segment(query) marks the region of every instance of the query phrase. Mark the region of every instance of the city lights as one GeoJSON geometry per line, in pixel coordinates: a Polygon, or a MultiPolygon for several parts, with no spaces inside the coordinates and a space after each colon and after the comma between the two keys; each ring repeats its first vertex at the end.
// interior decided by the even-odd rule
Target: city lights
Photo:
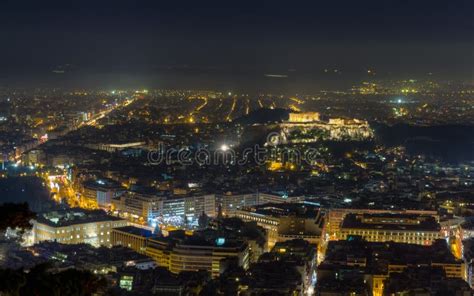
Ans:
{"type": "Polygon", "coordinates": [[[78,2],[74,6],[6,1],[0,8],[4,43],[0,52],[0,295],[197,295],[383,296],[388,295],[471,295],[474,290],[474,94],[471,22],[474,2],[422,3],[328,1],[257,5],[240,1],[218,5],[196,1],[118,5],[78,2]]]}

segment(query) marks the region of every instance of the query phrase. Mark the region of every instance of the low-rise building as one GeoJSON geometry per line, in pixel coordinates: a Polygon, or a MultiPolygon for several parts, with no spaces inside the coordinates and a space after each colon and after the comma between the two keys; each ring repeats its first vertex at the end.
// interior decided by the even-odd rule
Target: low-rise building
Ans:
{"type": "Polygon", "coordinates": [[[214,278],[220,275],[225,269],[228,263],[227,260],[234,260],[237,265],[247,269],[249,265],[249,249],[248,244],[242,241],[234,240],[227,240],[223,237],[219,237],[212,241],[199,235],[187,236],[181,231],[171,232],[169,237],[150,238],[147,242],[146,254],[154,259],[158,266],[166,267],[173,273],[177,274],[183,271],[192,271],[205,270],[211,273],[214,278]]]}
{"type": "Polygon", "coordinates": [[[245,221],[254,221],[260,226],[267,230],[267,241],[268,249],[272,248],[276,242],[297,239],[304,239],[314,244],[318,244],[321,236],[323,225],[323,218],[318,207],[310,204],[302,203],[284,203],[280,204],[266,204],[237,210],[235,216],[245,221]]]}
{"type": "Polygon", "coordinates": [[[438,267],[430,267],[424,266],[422,267],[410,267],[401,272],[397,272],[391,273],[384,283],[383,295],[418,295],[422,294],[429,295],[448,295],[470,296],[472,295],[472,291],[468,284],[463,280],[459,278],[448,278],[442,268],[438,267]]]}
{"type": "Polygon", "coordinates": [[[115,228],[127,226],[128,222],[123,219],[108,215],[104,211],[100,210],[68,209],[69,210],[55,211],[39,214],[33,221],[32,233],[34,238],[34,242],[38,243],[42,241],[54,241],[66,244],[73,244],[86,243],[95,246],[105,245],[106,246],[111,246],[111,231],[115,228]]]}
{"type": "Polygon", "coordinates": [[[284,196],[276,194],[257,192],[238,193],[228,192],[224,193],[226,194],[221,194],[217,195],[217,202],[221,207],[222,215],[231,217],[235,216],[236,212],[240,209],[268,203],[285,203],[290,201],[287,196],[284,196]]]}
{"type": "MultiPolygon", "coordinates": [[[[324,261],[319,265],[317,270],[318,285],[324,287],[329,283],[336,287],[340,283],[357,282],[363,285],[371,291],[373,295],[382,295],[385,287],[385,282],[392,273],[403,273],[407,268],[416,267],[420,267],[439,268],[443,270],[446,278],[464,279],[465,267],[462,260],[457,260],[451,252],[445,240],[438,240],[429,245],[425,245],[390,242],[370,242],[366,241],[359,236],[351,236],[347,240],[333,241],[329,241],[324,261]]],[[[356,289],[363,291],[363,286],[356,289]]]]}
{"type": "Polygon", "coordinates": [[[474,238],[471,238],[467,239],[462,242],[463,250],[462,255],[463,253],[462,259],[464,260],[466,267],[466,280],[470,286],[470,287],[474,289],[474,238]]]}
{"type": "Polygon", "coordinates": [[[380,209],[376,209],[342,208],[336,208],[328,211],[328,213],[325,218],[326,222],[326,232],[330,240],[337,240],[340,232],[340,227],[343,221],[347,214],[382,214],[386,213],[397,214],[403,214],[426,215],[433,216],[436,220],[440,220],[437,211],[425,210],[394,210],[380,209]]]}
{"type": "Polygon", "coordinates": [[[147,240],[148,238],[153,237],[153,232],[149,230],[132,226],[124,226],[126,227],[113,228],[111,235],[111,242],[113,246],[122,246],[130,248],[139,253],[143,254],[145,253],[147,240]]]}
{"type": "Polygon", "coordinates": [[[339,239],[345,240],[350,236],[361,236],[366,240],[372,242],[384,242],[391,241],[403,243],[407,243],[425,245],[429,245],[435,240],[442,238],[439,224],[434,217],[430,216],[411,214],[397,214],[383,213],[381,214],[350,214],[346,215],[340,227],[339,239]]]}
{"type": "Polygon", "coordinates": [[[246,279],[245,286],[246,295],[288,295],[303,296],[305,293],[302,278],[296,267],[280,261],[267,261],[263,262],[260,262],[251,266],[248,273],[250,276],[246,279]]]}
{"type": "Polygon", "coordinates": [[[119,214],[134,220],[141,220],[149,222],[161,215],[161,211],[163,206],[163,201],[164,197],[161,195],[159,195],[155,192],[148,192],[128,191],[123,194],[111,200],[113,210],[119,214]]]}
{"type": "Polygon", "coordinates": [[[259,261],[264,261],[270,258],[274,260],[284,262],[289,265],[293,265],[298,271],[300,273],[304,291],[308,291],[314,284],[316,277],[316,255],[317,246],[310,243],[304,240],[299,239],[290,240],[276,243],[272,250],[268,256],[263,255],[259,261]]]}
{"type": "Polygon", "coordinates": [[[81,201],[85,207],[90,208],[95,208],[110,209],[112,205],[112,199],[117,197],[124,193],[125,189],[118,183],[112,180],[108,179],[99,179],[87,181],[82,184],[82,191],[81,201]]]}

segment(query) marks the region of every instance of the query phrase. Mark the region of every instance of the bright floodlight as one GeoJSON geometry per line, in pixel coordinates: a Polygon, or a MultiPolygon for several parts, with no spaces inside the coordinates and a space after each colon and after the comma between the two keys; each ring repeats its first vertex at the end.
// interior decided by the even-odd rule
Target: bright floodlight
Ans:
{"type": "Polygon", "coordinates": [[[221,145],[220,149],[223,151],[227,151],[229,148],[230,147],[226,144],[222,144],[224,145],[221,145]]]}

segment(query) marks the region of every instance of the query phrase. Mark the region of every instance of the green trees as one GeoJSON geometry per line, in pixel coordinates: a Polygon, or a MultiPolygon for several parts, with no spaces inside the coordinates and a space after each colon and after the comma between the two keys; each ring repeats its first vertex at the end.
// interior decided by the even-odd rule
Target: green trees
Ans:
{"type": "Polygon", "coordinates": [[[30,210],[27,202],[23,203],[5,203],[0,205],[0,232],[5,231],[9,227],[15,229],[15,228],[26,229],[30,229],[31,227],[30,220],[35,217],[35,213],[30,210]]]}
{"type": "MultiPolygon", "coordinates": [[[[31,295],[46,296],[74,295],[81,296],[91,295],[106,288],[107,284],[106,280],[96,276],[88,271],[70,269],[59,272],[53,272],[51,265],[46,263],[38,265],[27,271],[21,269],[17,270],[11,269],[0,269],[0,295],[15,296],[31,295]]],[[[31,228],[30,220],[35,218],[35,214],[29,208],[27,203],[5,203],[0,205],[0,232],[4,232],[7,228],[18,229],[23,231],[31,228]]]]}

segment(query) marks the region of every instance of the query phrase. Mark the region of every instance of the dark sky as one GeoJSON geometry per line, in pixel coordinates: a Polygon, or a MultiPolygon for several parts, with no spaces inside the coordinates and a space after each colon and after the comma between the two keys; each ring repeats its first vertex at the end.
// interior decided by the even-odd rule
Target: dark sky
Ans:
{"type": "Polygon", "coordinates": [[[325,80],[339,81],[364,79],[368,68],[376,70],[378,77],[423,77],[427,72],[444,79],[472,79],[474,39],[474,1],[404,1],[400,0],[356,1],[171,1],[142,1],[138,0],[120,1],[15,1],[1,1],[0,12],[0,81],[26,84],[39,82],[58,83],[73,83],[86,86],[90,84],[109,86],[131,85],[182,86],[230,87],[245,88],[249,82],[261,79],[265,73],[285,74],[301,82],[302,87],[325,80]],[[328,77],[323,69],[337,69],[342,73],[328,77]],[[54,74],[53,70],[66,72],[54,74]]]}

